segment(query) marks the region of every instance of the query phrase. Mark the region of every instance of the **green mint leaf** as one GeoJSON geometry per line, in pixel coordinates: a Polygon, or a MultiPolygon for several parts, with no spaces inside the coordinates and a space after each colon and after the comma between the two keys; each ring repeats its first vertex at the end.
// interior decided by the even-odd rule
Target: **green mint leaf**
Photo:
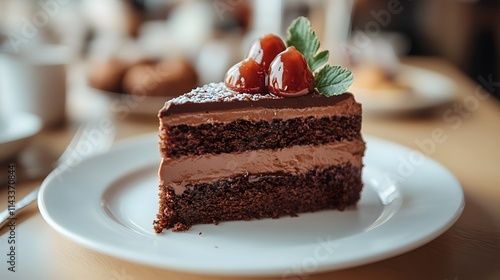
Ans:
{"type": "Polygon", "coordinates": [[[328,61],[329,55],[329,51],[327,50],[325,50],[319,53],[314,57],[314,61],[311,63],[310,67],[312,70],[313,71],[317,69],[328,61]]]}
{"type": "Polygon", "coordinates": [[[320,52],[317,56],[316,53],[320,47],[320,43],[314,31],[312,30],[310,22],[307,18],[303,17],[299,17],[293,21],[289,27],[287,32],[288,34],[287,42],[287,46],[294,46],[297,50],[303,54],[306,59],[311,70],[314,71],[328,60],[329,53],[327,50],[320,52]]]}
{"type": "Polygon", "coordinates": [[[341,94],[345,92],[353,82],[353,75],[351,71],[340,66],[335,66],[327,65],[315,74],[315,79],[316,87],[320,92],[322,94],[328,97],[341,94]]]}
{"type": "Polygon", "coordinates": [[[309,67],[313,72],[318,69],[320,70],[314,73],[316,87],[320,93],[328,97],[341,94],[345,92],[353,82],[353,77],[352,72],[340,66],[335,66],[327,65],[322,68],[320,67],[327,63],[329,56],[329,51],[325,50],[317,53],[320,47],[320,43],[314,31],[312,30],[310,21],[304,17],[299,17],[292,22],[288,30],[287,47],[294,46],[297,50],[303,54],[307,61],[309,67]]]}

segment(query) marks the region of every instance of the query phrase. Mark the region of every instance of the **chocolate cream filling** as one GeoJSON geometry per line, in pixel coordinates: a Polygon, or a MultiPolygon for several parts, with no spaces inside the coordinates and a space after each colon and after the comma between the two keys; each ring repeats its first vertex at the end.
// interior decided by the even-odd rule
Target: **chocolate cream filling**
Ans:
{"type": "Polygon", "coordinates": [[[348,141],[337,142],[316,146],[294,146],[277,150],[260,150],[226,154],[193,156],[186,156],[174,159],[162,159],[159,171],[160,180],[162,185],[172,187],[177,195],[181,195],[186,190],[188,185],[193,185],[197,183],[204,183],[217,181],[221,179],[233,177],[238,175],[281,172],[292,174],[299,174],[304,173],[313,168],[322,169],[335,165],[348,162],[353,166],[362,169],[362,156],[366,147],[362,140],[348,141]]]}

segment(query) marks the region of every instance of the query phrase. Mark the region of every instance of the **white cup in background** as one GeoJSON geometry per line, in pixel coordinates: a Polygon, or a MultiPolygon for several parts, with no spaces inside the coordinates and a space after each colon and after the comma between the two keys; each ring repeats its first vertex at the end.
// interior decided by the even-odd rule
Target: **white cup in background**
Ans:
{"type": "Polygon", "coordinates": [[[70,50],[67,46],[45,44],[22,50],[18,53],[12,50],[6,48],[0,50],[0,93],[2,101],[0,105],[0,110],[7,114],[18,111],[28,112],[39,116],[42,121],[44,127],[52,126],[63,123],[65,119],[66,97],[66,66],[70,58],[70,50]]]}

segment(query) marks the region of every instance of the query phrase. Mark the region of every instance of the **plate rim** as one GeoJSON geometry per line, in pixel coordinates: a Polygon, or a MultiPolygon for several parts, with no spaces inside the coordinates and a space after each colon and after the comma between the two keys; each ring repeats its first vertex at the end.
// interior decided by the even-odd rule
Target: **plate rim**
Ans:
{"type": "Polygon", "coordinates": [[[173,98],[178,97],[178,95],[144,95],[144,96],[128,94],[123,92],[116,92],[108,91],[100,89],[93,87],[87,83],[86,86],[88,90],[104,98],[110,103],[117,102],[122,105],[127,107],[129,113],[133,115],[140,116],[156,116],[158,112],[163,106],[164,103],[173,98]],[[129,102],[132,102],[133,106],[128,106],[129,102]]]}
{"type": "MultiPolygon", "coordinates": [[[[97,240],[89,240],[72,232],[52,219],[45,205],[44,197],[55,175],[51,173],[42,184],[38,199],[39,208],[43,218],[52,228],[67,238],[83,246],[104,254],[136,263],[179,271],[186,271],[192,273],[210,275],[239,276],[283,276],[285,267],[269,268],[258,271],[251,269],[236,269],[226,268],[224,271],[219,268],[201,267],[194,267],[187,265],[180,266],[174,263],[166,264],[163,262],[141,259],[128,254],[127,249],[115,250],[110,250],[105,248],[112,246],[108,244],[103,247],[97,240]],[[122,252],[127,252],[126,257],[122,252]]],[[[457,208],[452,215],[448,217],[446,222],[442,224],[438,230],[434,230],[431,234],[428,234],[409,244],[401,245],[394,249],[385,251],[381,253],[369,255],[353,260],[348,260],[316,268],[313,273],[318,273],[354,267],[390,258],[415,249],[427,243],[441,235],[451,227],[459,218],[465,206],[464,193],[460,183],[456,177],[447,169],[432,158],[424,157],[431,162],[438,165],[455,184],[454,189],[458,191],[459,197],[457,197],[457,208]]],[[[83,160],[88,161],[95,157],[106,156],[115,151],[123,150],[134,146],[153,137],[157,138],[157,133],[151,133],[122,140],[118,142],[109,153],[103,155],[99,155],[83,160]]],[[[377,141],[403,150],[407,152],[412,152],[413,150],[400,144],[391,141],[376,137],[364,135],[364,137],[367,142],[377,141]]],[[[292,268],[290,263],[286,269],[292,268]]],[[[137,168],[145,167],[142,165],[137,168]]]]}
{"type": "Polygon", "coordinates": [[[17,112],[13,113],[11,112],[6,115],[0,115],[0,121],[6,124],[5,127],[14,127],[18,130],[22,130],[22,132],[17,133],[15,136],[5,137],[5,140],[0,137],[0,145],[22,140],[28,138],[37,134],[41,130],[42,124],[41,119],[37,116],[31,113],[25,112],[17,112]],[[24,125],[19,126],[20,123],[28,124],[28,126],[24,125]]]}
{"type": "MultiPolygon", "coordinates": [[[[411,113],[434,108],[450,103],[456,98],[456,84],[452,78],[440,72],[410,64],[401,63],[399,65],[399,72],[410,72],[408,73],[417,72],[429,76],[431,75],[437,78],[448,87],[448,90],[439,98],[432,100],[422,101],[415,103],[422,94],[418,94],[412,98],[406,97],[401,97],[397,99],[392,99],[379,102],[375,102],[375,99],[364,96],[356,95],[356,90],[363,91],[366,96],[371,89],[361,88],[352,88],[354,94],[358,101],[363,104],[363,109],[364,113],[385,115],[411,113]]],[[[418,93],[422,90],[416,89],[414,91],[418,93]]]]}
{"type": "Polygon", "coordinates": [[[41,131],[42,127],[42,123],[41,118],[31,113],[25,112],[10,112],[5,115],[0,115],[0,121],[4,123],[6,127],[10,130],[9,128],[14,127],[20,131],[7,136],[4,139],[0,138],[0,148],[8,147],[8,146],[12,149],[8,149],[7,152],[0,152],[0,161],[6,160],[12,157],[26,145],[29,141],[31,139],[41,131]]]}

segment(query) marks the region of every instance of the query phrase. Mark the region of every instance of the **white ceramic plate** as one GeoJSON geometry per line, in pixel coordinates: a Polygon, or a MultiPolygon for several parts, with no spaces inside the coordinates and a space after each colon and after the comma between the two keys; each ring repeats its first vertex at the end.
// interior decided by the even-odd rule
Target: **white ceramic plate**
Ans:
{"type": "Polygon", "coordinates": [[[295,218],[268,219],[246,222],[224,222],[217,225],[198,225],[183,233],[166,232],[159,235],[153,234],[152,225],[157,209],[157,171],[159,163],[156,135],[148,135],[118,145],[109,153],[85,160],[67,172],[52,174],[43,182],[39,197],[39,208],[45,220],[58,232],[82,245],[100,252],[131,261],[160,267],[197,273],[227,275],[271,275],[284,277],[356,266],[384,259],[409,251],[430,241],[440,235],[456,221],[464,206],[463,192],[458,181],[450,172],[434,161],[399,145],[371,137],[365,138],[368,146],[364,162],[363,180],[365,185],[358,208],[344,211],[322,211],[314,213],[302,214],[295,218]]]}
{"type": "Polygon", "coordinates": [[[10,113],[4,116],[0,116],[0,161],[6,160],[12,157],[28,144],[30,139],[40,131],[42,124],[40,118],[32,114],[20,112],[10,113]]]}
{"type": "Polygon", "coordinates": [[[381,92],[374,90],[353,87],[349,89],[354,93],[357,101],[363,104],[363,111],[367,113],[386,114],[394,114],[414,112],[434,108],[451,102],[455,97],[455,83],[448,77],[433,71],[417,67],[405,65],[401,65],[400,69],[396,78],[398,83],[408,86],[410,90],[397,90],[390,96],[384,95],[386,90],[380,90],[381,92]]]}

